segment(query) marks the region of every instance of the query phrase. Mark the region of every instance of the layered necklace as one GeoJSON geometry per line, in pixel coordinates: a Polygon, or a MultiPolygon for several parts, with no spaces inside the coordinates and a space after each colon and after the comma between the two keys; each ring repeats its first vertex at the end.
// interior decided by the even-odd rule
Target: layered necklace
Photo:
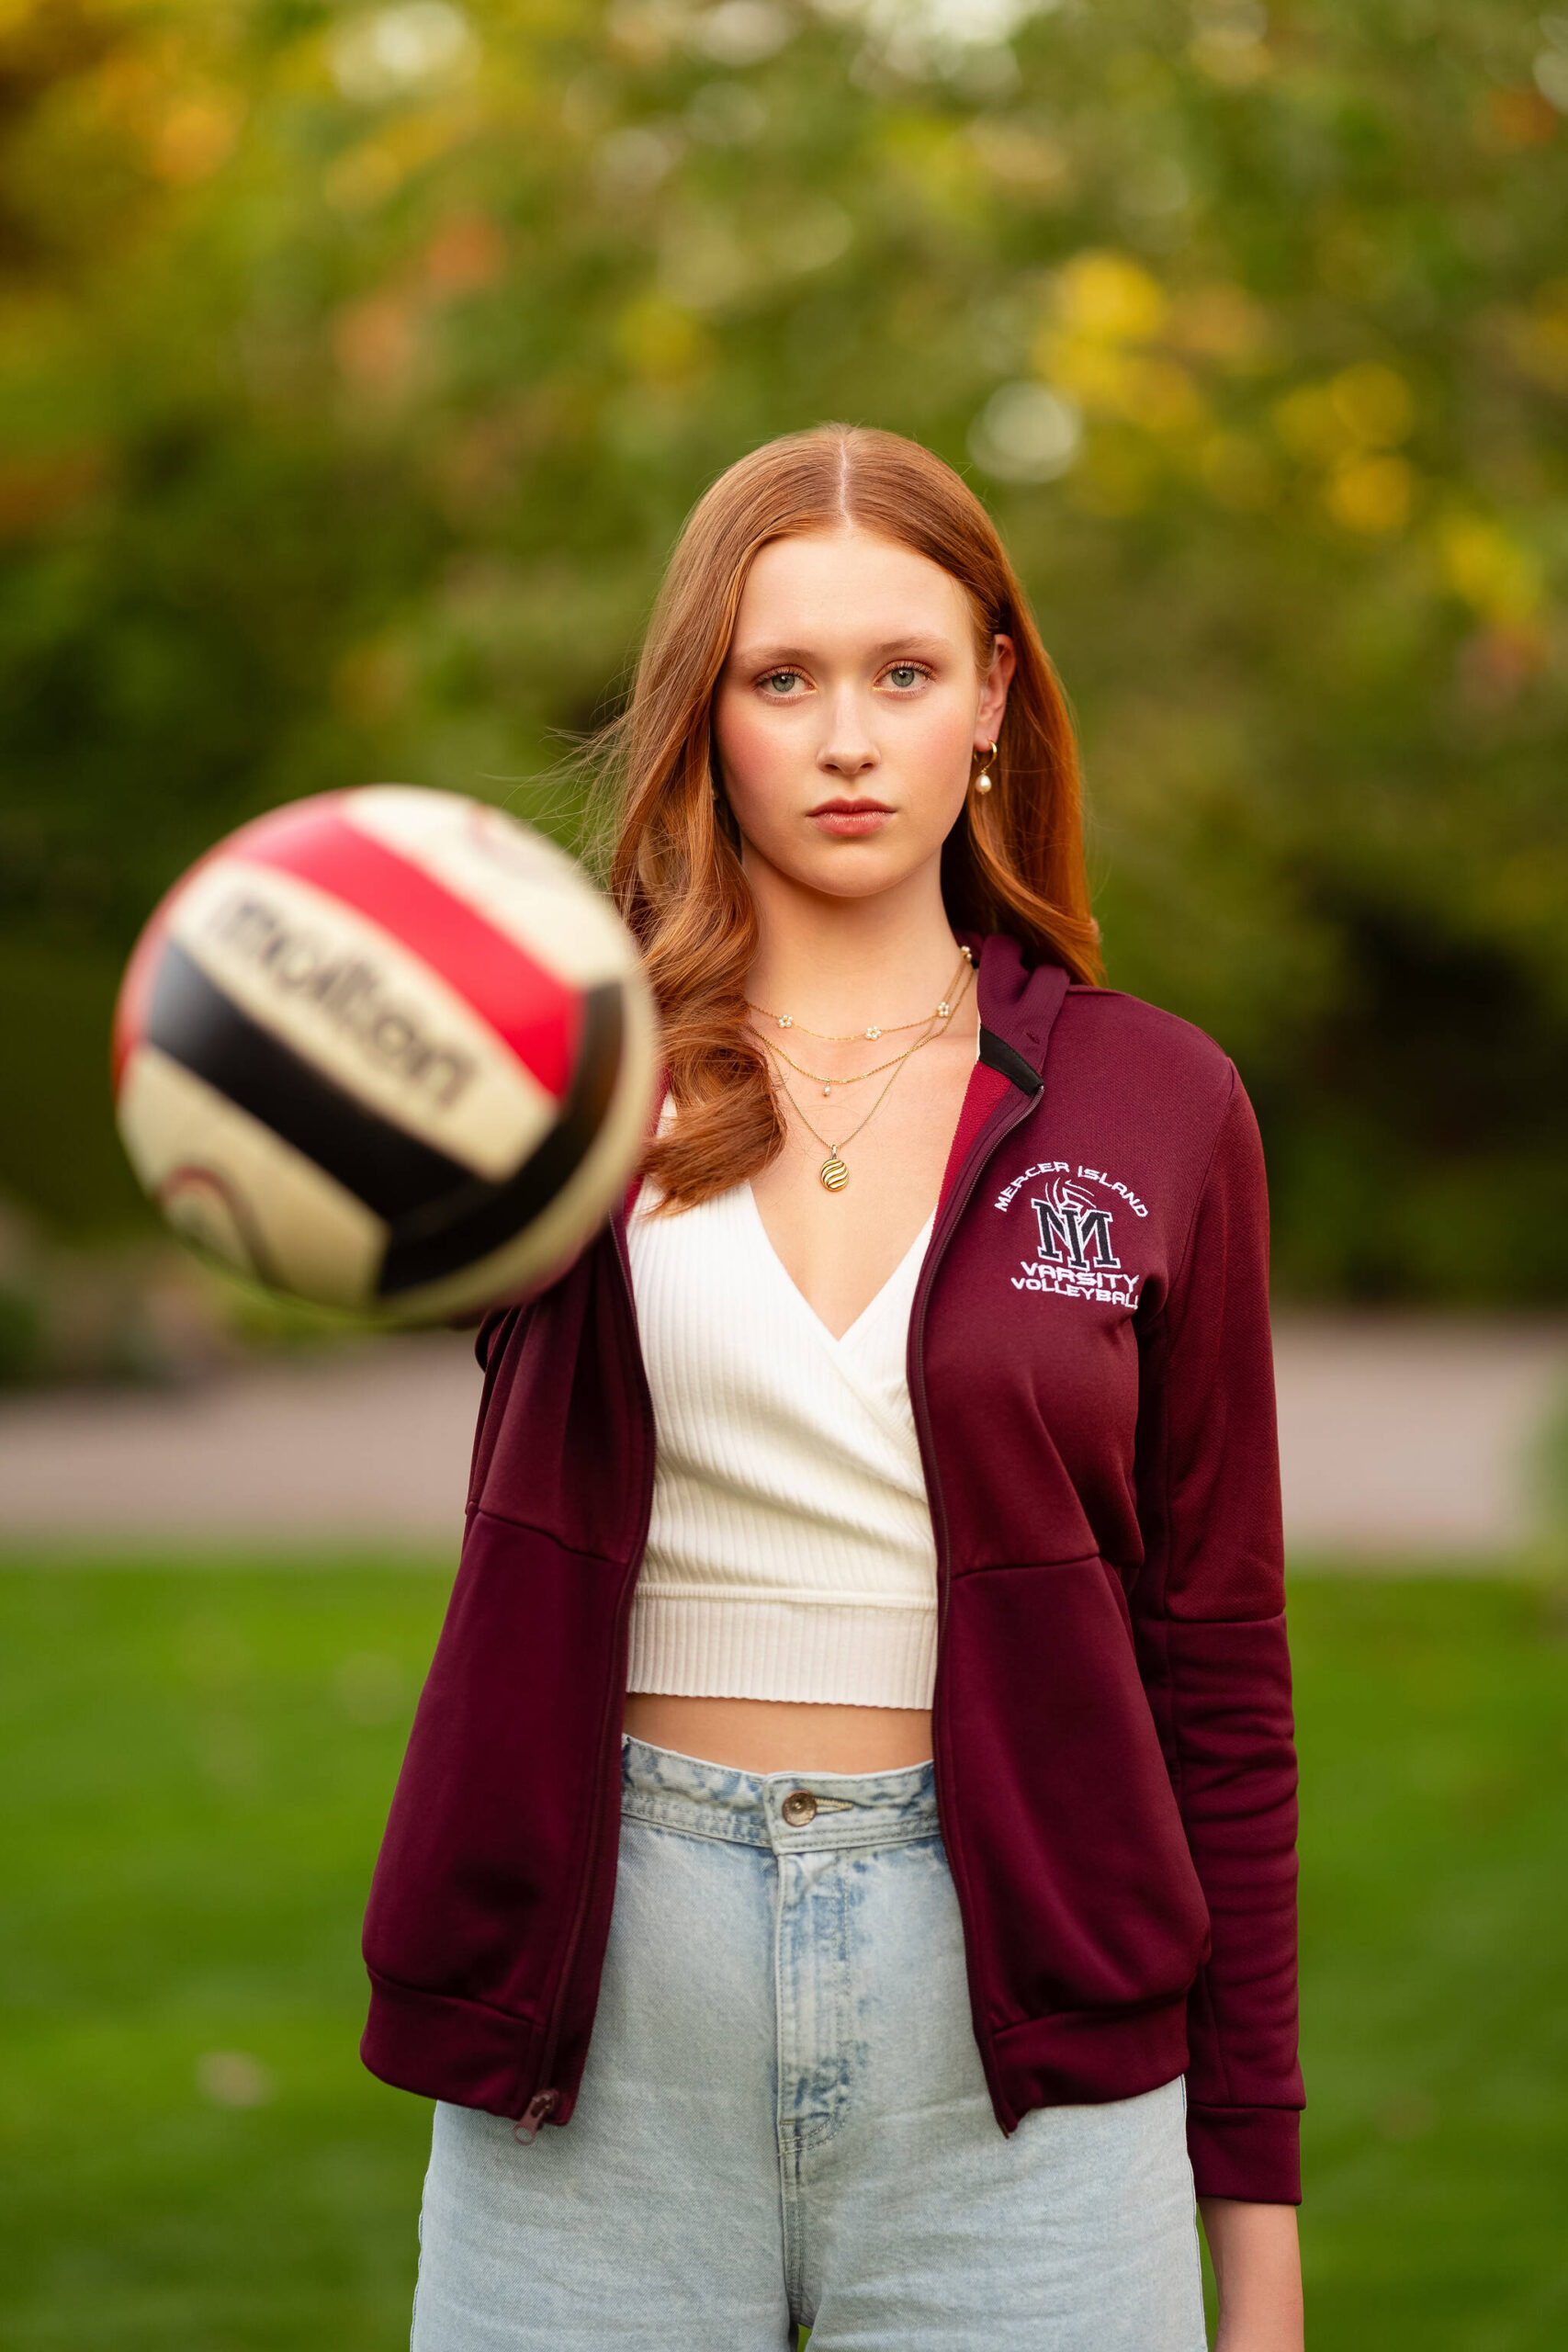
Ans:
{"type": "Polygon", "coordinates": [[[964,946],[950,986],[932,1012],[908,1023],[875,1024],[845,1035],[815,1032],[788,1013],[768,1012],[748,1001],[748,1007],[783,1030],[795,1030],[823,1042],[852,1042],[863,1037],[872,1040],[918,1027],[924,1033],[895,1057],[846,1077],[831,1077],[807,1069],[785,1054],[776,1041],[763,1035],[761,1040],[777,1065],[782,1063],[820,1087],[824,1098],[887,1070],[891,1072],[863,1119],[836,1143],[811,1125],[781,1069],[776,1069],[778,1083],[808,1134],[823,1146],[827,1155],[818,1172],[820,1183],[831,1193],[844,1189],[851,1175],[842,1152],[875,1114],[906,1063],[922,1047],[945,1031],[974,978],[972,951],[964,946]]]}

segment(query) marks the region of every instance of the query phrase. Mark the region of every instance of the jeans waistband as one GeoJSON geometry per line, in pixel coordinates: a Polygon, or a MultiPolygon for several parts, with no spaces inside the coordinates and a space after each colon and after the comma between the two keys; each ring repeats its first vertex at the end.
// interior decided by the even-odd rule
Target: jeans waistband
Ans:
{"type": "Polygon", "coordinates": [[[785,1852],[898,1845],[939,1835],[933,1762],[930,1759],[908,1767],[867,1773],[781,1771],[759,1774],[667,1749],[622,1733],[622,1809],[625,1816],[691,1835],[785,1852]]]}

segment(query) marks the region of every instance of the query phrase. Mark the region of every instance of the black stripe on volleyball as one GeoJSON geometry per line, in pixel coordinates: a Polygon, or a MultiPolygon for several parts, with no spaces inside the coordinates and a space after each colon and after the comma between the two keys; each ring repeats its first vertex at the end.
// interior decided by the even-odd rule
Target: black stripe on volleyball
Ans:
{"type": "Polygon", "coordinates": [[[504,1246],[566,1190],[604,1125],[619,1079],[624,1051],[624,1002],[620,982],[609,982],[582,990],[583,1025],[570,1088],[558,1120],[512,1177],[496,1185],[469,1177],[461,1199],[405,1218],[394,1231],[378,1282],[378,1295],[390,1297],[456,1272],[504,1246]]]}
{"type": "Polygon", "coordinates": [[[389,1298],[460,1271],[511,1240],[568,1185],[598,1134],[620,1074],[624,1023],[621,987],[615,981],[583,990],[584,1023],[571,1087],[558,1121],[510,1178],[493,1183],[375,1113],[238,1008],[184,949],[170,942],[160,961],[148,1013],[146,1040],[254,1116],[330,1175],[387,1223],[391,1233],[377,1283],[377,1295],[389,1298]]]}

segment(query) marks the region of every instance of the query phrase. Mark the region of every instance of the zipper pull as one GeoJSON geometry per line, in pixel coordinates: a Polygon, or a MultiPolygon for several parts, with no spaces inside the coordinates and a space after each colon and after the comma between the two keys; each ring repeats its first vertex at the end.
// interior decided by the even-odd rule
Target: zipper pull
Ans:
{"type": "Polygon", "coordinates": [[[536,2093],[530,2101],[524,2116],[513,2123],[513,2137],[520,2145],[531,2145],[540,2127],[559,2103],[560,2093],[558,2089],[548,2088],[536,2093]]]}

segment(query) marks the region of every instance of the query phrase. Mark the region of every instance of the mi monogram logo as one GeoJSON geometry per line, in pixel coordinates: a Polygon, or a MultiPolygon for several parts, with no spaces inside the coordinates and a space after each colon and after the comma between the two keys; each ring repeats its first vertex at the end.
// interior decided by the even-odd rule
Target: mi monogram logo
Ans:
{"type": "Polygon", "coordinates": [[[1121,1262],[1112,1250],[1111,1237],[1111,1213],[1097,1205],[1078,1188],[1059,1182],[1051,1188],[1053,1198],[1031,1197],[1030,1204],[1037,1218],[1041,1259],[1054,1264],[1067,1264],[1077,1270],[1086,1270],[1091,1263],[1109,1270],[1119,1270],[1121,1262]]]}
{"type": "Polygon", "coordinates": [[[1032,1166],[1005,1188],[994,1204],[1005,1214],[1016,1202],[1031,1215],[1038,1255],[1022,1261],[1019,1272],[1010,1278],[1015,1290],[1045,1293],[1131,1311],[1136,1307],[1144,1276],[1126,1270],[1112,1231],[1122,1207],[1136,1220],[1147,1218],[1147,1206],[1127,1185],[1096,1168],[1058,1160],[1032,1166]]]}

